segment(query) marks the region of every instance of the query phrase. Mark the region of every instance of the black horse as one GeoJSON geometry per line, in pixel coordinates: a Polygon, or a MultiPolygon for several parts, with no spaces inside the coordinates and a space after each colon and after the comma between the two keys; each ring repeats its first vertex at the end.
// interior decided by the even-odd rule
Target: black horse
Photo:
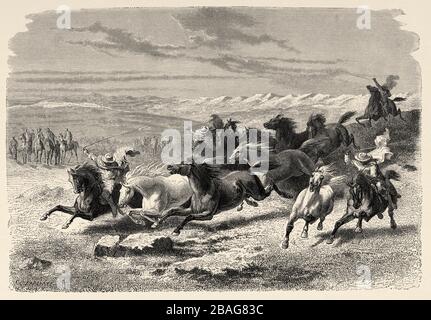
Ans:
{"type": "MultiPolygon", "coordinates": [[[[68,169],[69,180],[73,187],[74,194],[78,194],[73,205],[73,206],[58,205],[48,211],[41,216],[40,220],[46,220],[53,212],[58,211],[67,213],[73,216],[61,227],[64,229],[68,228],[75,218],[78,217],[91,221],[95,218],[110,211],[110,206],[101,199],[101,196],[103,188],[103,183],[99,169],[93,165],[89,164],[82,164],[84,165],[79,165],[74,168],[68,169]]],[[[116,185],[113,191],[112,196],[114,202],[118,204],[119,192],[121,185],[116,185]]],[[[130,206],[135,208],[140,206],[142,202],[142,198],[138,199],[139,195],[137,195],[136,199],[134,198],[130,206]]]]}
{"type": "Polygon", "coordinates": [[[401,97],[397,97],[393,99],[387,99],[386,111],[381,104],[381,95],[378,89],[374,86],[368,85],[367,88],[371,95],[367,106],[365,110],[364,115],[357,117],[356,120],[360,125],[366,126],[359,120],[368,120],[370,128],[372,125],[371,119],[375,121],[383,117],[387,122],[387,116],[391,115],[394,117],[399,116],[404,122],[405,120],[402,116],[401,110],[396,106],[395,102],[405,101],[406,99],[401,97]]]}
{"type": "Polygon", "coordinates": [[[296,126],[295,120],[291,119],[280,114],[275,117],[264,123],[264,127],[267,129],[274,130],[276,131],[276,138],[275,151],[280,152],[287,149],[298,149],[309,138],[309,134],[307,130],[300,133],[295,132],[296,126]]]}
{"type": "Polygon", "coordinates": [[[346,213],[336,222],[333,230],[327,242],[329,244],[333,243],[337,230],[343,225],[355,219],[358,219],[357,223],[356,232],[362,232],[362,220],[368,221],[376,215],[383,217],[381,214],[387,209],[390,220],[390,225],[392,229],[396,229],[397,225],[394,219],[394,208],[396,208],[397,200],[399,196],[395,189],[389,182],[392,179],[398,181],[400,177],[398,173],[393,170],[388,170],[385,174],[386,185],[389,189],[386,197],[379,193],[376,186],[363,173],[359,173],[349,185],[349,190],[350,194],[347,203],[346,213]],[[388,197],[391,197],[393,205],[389,205],[388,197]],[[394,189],[392,191],[390,187],[394,189]]]}
{"type": "Polygon", "coordinates": [[[219,169],[215,166],[203,164],[190,163],[192,164],[181,164],[169,165],[168,168],[171,174],[180,174],[188,177],[193,193],[189,202],[184,205],[166,210],[152,227],[155,228],[163,221],[172,216],[185,216],[185,218],[176,228],[172,233],[177,236],[187,223],[194,220],[211,220],[213,216],[219,213],[242,205],[243,201],[254,206],[258,206],[256,202],[249,200],[251,198],[257,201],[264,200],[271,193],[266,191],[258,177],[246,171],[234,171],[225,176],[221,177],[219,169]]]}

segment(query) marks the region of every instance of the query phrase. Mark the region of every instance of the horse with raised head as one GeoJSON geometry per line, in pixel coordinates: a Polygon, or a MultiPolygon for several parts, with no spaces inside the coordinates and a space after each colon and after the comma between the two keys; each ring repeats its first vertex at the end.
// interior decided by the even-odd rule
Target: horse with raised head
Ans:
{"type": "MultiPolygon", "coordinates": [[[[363,219],[367,222],[376,215],[380,215],[380,218],[384,218],[381,214],[387,209],[390,220],[390,226],[392,229],[396,229],[397,225],[394,218],[394,207],[396,207],[398,196],[395,194],[393,195],[388,192],[394,206],[390,206],[387,198],[378,191],[378,189],[370,180],[366,175],[360,172],[353,180],[352,182],[348,183],[349,189],[349,196],[347,200],[347,204],[346,213],[336,222],[330,237],[327,241],[328,244],[333,243],[337,230],[343,225],[355,219],[358,219],[355,232],[361,233],[363,219]]],[[[395,170],[387,170],[385,173],[385,177],[386,181],[395,180],[399,180],[400,176],[395,170]]]]}
{"type": "Polygon", "coordinates": [[[289,149],[298,149],[309,137],[308,131],[306,130],[300,133],[295,132],[296,127],[296,123],[292,118],[285,117],[281,114],[278,114],[277,116],[264,123],[264,127],[267,129],[274,130],[276,133],[276,138],[275,151],[278,152],[289,149]]]}
{"type": "Polygon", "coordinates": [[[46,220],[53,212],[58,211],[67,213],[73,216],[63,225],[63,229],[68,228],[75,218],[78,217],[91,221],[96,217],[111,210],[109,204],[101,204],[101,196],[103,183],[99,169],[93,165],[87,164],[83,164],[67,170],[69,177],[69,181],[73,187],[73,192],[78,195],[75,200],[73,206],[58,205],[48,211],[41,216],[40,220],[46,220]]]}
{"type": "Polygon", "coordinates": [[[392,115],[392,117],[399,116],[401,120],[406,121],[402,116],[401,110],[396,106],[395,102],[405,101],[406,99],[402,97],[397,97],[393,99],[387,98],[386,110],[384,110],[381,102],[382,98],[381,94],[377,88],[368,84],[367,88],[370,93],[370,98],[367,106],[365,110],[363,115],[356,118],[357,122],[365,127],[365,125],[359,121],[362,120],[368,120],[369,127],[373,126],[372,125],[372,120],[376,121],[381,118],[384,118],[386,122],[388,119],[388,115],[392,115]]]}
{"type": "Polygon", "coordinates": [[[234,171],[225,176],[221,177],[220,173],[217,167],[204,163],[199,165],[193,162],[190,164],[181,164],[169,165],[168,168],[171,174],[179,174],[188,178],[193,193],[188,206],[177,207],[166,210],[157,222],[152,225],[156,227],[170,216],[185,216],[185,219],[177,226],[172,233],[177,236],[187,223],[194,220],[211,220],[216,214],[239,206],[250,197],[257,201],[263,200],[268,196],[270,192],[266,192],[259,178],[246,171],[234,171]]]}
{"type": "Polygon", "coordinates": [[[312,174],[310,178],[308,187],[301,191],[296,199],[289,216],[284,238],[281,244],[281,248],[287,249],[289,245],[289,236],[294,227],[294,223],[299,219],[305,220],[305,222],[301,236],[303,238],[307,238],[309,225],[319,220],[317,230],[321,231],[323,228],[323,223],[326,217],[332,212],[335,200],[333,188],[330,185],[343,179],[341,176],[335,177],[333,167],[330,165],[317,168],[312,174]]]}
{"type": "MultiPolygon", "coordinates": [[[[58,205],[49,210],[41,216],[40,220],[47,220],[52,213],[57,211],[66,213],[73,216],[63,225],[63,229],[68,228],[75,218],[79,217],[91,221],[95,218],[111,211],[111,207],[105,202],[101,196],[103,188],[103,183],[100,171],[96,166],[86,163],[67,170],[69,178],[69,182],[72,183],[73,191],[77,196],[73,205],[71,206],[58,205]]],[[[120,185],[115,187],[112,194],[112,198],[115,203],[118,203],[120,185]]],[[[136,207],[137,203],[136,199],[130,201],[131,207],[136,207]]]]}

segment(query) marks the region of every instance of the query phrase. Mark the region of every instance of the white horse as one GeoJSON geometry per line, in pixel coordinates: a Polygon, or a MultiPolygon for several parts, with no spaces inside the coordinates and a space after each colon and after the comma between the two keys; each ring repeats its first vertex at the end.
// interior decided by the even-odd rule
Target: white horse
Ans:
{"type": "Polygon", "coordinates": [[[323,229],[323,223],[327,215],[328,215],[332,212],[334,204],[334,192],[329,183],[334,184],[344,181],[344,176],[339,176],[333,177],[333,170],[332,165],[328,165],[316,169],[312,174],[309,181],[309,186],[305,189],[301,191],[296,199],[289,217],[284,238],[281,244],[281,248],[287,249],[289,245],[289,236],[294,227],[294,223],[300,218],[306,221],[301,236],[303,238],[308,238],[308,228],[309,224],[313,224],[316,220],[320,220],[317,227],[319,231],[323,229]],[[329,181],[325,184],[324,179],[329,176],[330,177],[329,181]]]}
{"type": "Polygon", "coordinates": [[[119,206],[123,208],[132,200],[136,192],[140,193],[143,197],[142,202],[142,207],[129,210],[128,215],[136,224],[145,224],[146,220],[153,223],[160,213],[170,208],[180,206],[187,202],[192,197],[192,191],[189,184],[188,178],[182,176],[177,174],[166,176],[160,175],[166,173],[162,171],[163,165],[156,163],[151,164],[142,164],[126,174],[124,182],[120,191],[119,206]]]}

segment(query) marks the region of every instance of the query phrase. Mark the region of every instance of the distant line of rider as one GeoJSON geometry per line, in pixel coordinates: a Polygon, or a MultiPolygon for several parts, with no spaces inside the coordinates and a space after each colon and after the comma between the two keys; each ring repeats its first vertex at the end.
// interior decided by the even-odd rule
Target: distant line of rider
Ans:
{"type": "Polygon", "coordinates": [[[21,134],[17,138],[14,135],[9,142],[9,153],[14,160],[18,160],[18,153],[22,152],[22,162],[25,163],[32,160],[31,157],[32,153],[35,157],[34,162],[41,162],[43,153],[45,156],[46,164],[56,163],[54,164],[59,164],[63,162],[65,154],[61,155],[61,148],[62,144],[65,151],[73,149],[73,136],[70,130],[67,127],[64,133],[59,133],[57,137],[49,127],[44,130],[40,128],[36,129],[36,132],[32,129],[25,128],[21,134]],[[37,145],[37,144],[39,144],[39,149],[37,145]]]}

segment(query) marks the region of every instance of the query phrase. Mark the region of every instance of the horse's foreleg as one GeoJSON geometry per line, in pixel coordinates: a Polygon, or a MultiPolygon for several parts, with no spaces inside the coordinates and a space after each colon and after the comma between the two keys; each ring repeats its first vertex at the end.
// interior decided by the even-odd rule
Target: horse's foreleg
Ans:
{"type": "Polygon", "coordinates": [[[68,206],[58,205],[56,206],[45,213],[41,216],[40,220],[43,221],[47,219],[53,212],[58,211],[66,213],[73,215],[77,215],[77,211],[74,206],[68,206]]]}
{"type": "Polygon", "coordinates": [[[363,229],[362,231],[362,225],[363,217],[361,216],[358,217],[357,225],[355,229],[355,232],[358,233],[362,233],[363,229]]]}
{"type": "Polygon", "coordinates": [[[163,212],[161,216],[151,227],[152,228],[156,228],[163,222],[168,218],[172,216],[184,216],[189,215],[192,213],[192,209],[191,208],[173,207],[175,208],[171,208],[163,212]]]}
{"type": "Polygon", "coordinates": [[[308,237],[309,221],[306,220],[304,225],[303,230],[301,234],[301,238],[308,238],[308,237]]]}
{"type": "Polygon", "coordinates": [[[399,115],[400,119],[404,121],[407,121],[403,118],[402,113],[400,109],[397,109],[397,115],[399,115]]]}
{"type": "Polygon", "coordinates": [[[390,226],[394,231],[397,227],[397,225],[394,218],[394,210],[392,208],[388,208],[388,214],[390,218],[390,226]]]}
{"type": "Polygon", "coordinates": [[[329,239],[327,241],[328,244],[332,244],[335,238],[336,233],[339,228],[343,225],[351,221],[355,218],[353,214],[354,213],[347,213],[336,222],[333,230],[331,234],[329,239]]]}
{"type": "Polygon", "coordinates": [[[297,213],[295,208],[294,207],[286,225],[285,235],[281,244],[280,245],[281,248],[283,249],[287,249],[289,246],[289,240],[290,234],[292,231],[294,227],[294,223],[296,222],[298,218],[297,213]]]}
{"type": "Polygon", "coordinates": [[[185,225],[191,221],[196,220],[201,220],[199,221],[206,220],[210,220],[213,218],[213,214],[212,211],[207,210],[203,212],[196,214],[191,214],[186,217],[174,230],[172,234],[175,235],[179,235],[181,230],[183,229],[185,225]]]}

